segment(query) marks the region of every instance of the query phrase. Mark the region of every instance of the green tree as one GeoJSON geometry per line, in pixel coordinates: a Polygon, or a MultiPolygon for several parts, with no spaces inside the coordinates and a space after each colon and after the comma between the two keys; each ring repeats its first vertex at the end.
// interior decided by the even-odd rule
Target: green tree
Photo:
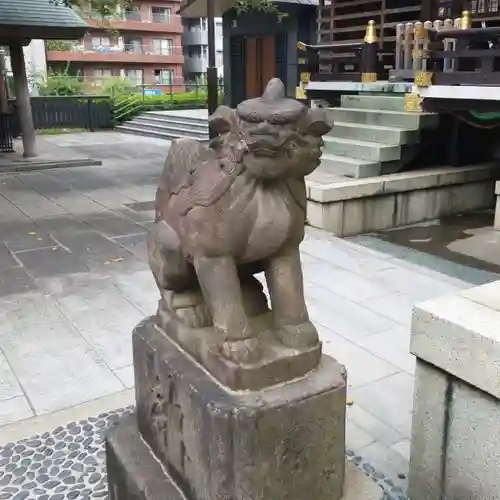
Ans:
{"type": "MultiPolygon", "coordinates": [[[[105,19],[112,17],[118,13],[118,7],[123,8],[132,3],[132,0],[91,0],[91,2],[87,0],[51,0],[57,3],[72,7],[76,7],[86,15],[92,17],[92,13],[97,13],[100,18],[105,19]]],[[[238,14],[252,10],[275,14],[280,22],[287,14],[283,13],[279,10],[278,3],[274,0],[234,0],[234,7],[238,14]]]]}

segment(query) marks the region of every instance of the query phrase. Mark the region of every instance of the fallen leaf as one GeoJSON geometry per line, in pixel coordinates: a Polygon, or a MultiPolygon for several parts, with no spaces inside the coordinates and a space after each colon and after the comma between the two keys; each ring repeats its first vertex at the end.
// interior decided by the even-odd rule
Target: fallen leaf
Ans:
{"type": "Polygon", "coordinates": [[[41,241],[42,241],[42,238],[41,237],[37,237],[36,240],[41,241]]]}
{"type": "Polygon", "coordinates": [[[354,402],[352,399],[348,398],[346,400],[346,404],[347,406],[351,406],[355,403],[354,402]]]}
{"type": "Polygon", "coordinates": [[[29,235],[33,235],[31,236],[38,234],[35,232],[29,232],[29,235]]]}
{"type": "Polygon", "coordinates": [[[120,257],[116,257],[118,258],[113,258],[108,260],[108,261],[105,262],[107,263],[118,263],[123,261],[124,259],[120,257]]]}

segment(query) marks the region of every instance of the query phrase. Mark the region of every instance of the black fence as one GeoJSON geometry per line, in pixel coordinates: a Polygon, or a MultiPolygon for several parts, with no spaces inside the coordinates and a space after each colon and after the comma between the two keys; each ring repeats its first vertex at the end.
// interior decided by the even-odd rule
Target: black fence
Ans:
{"type": "Polygon", "coordinates": [[[6,113],[0,113],[0,152],[14,152],[13,145],[13,115],[6,113]]]}
{"type": "MultiPolygon", "coordinates": [[[[112,112],[112,102],[110,96],[44,96],[42,97],[32,97],[31,102],[32,112],[35,129],[59,129],[66,128],[83,129],[91,131],[113,127],[112,112]]],[[[13,118],[13,133],[15,138],[20,135],[19,122],[17,112],[17,104],[15,99],[10,99],[9,103],[13,118]]]]}

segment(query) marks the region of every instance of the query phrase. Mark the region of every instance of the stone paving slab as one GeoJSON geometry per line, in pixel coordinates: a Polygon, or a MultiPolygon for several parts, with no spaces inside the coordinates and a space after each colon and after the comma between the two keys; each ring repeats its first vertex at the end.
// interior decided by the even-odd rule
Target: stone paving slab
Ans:
{"type": "MultiPolygon", "coordinates": [[[[0,433],[6,435],[13,426],[19,430],[24,419],[52,422],[56,416],[96,400],[108,401],[112,411],[116,395],[134,386],[130,341],[132,329],[141,318],[154,313],[159,296],[146,260],[145,238],[154,216],[151,207],[166,153],[166,141],[108,132],[65,135],[49,139],[66,148],[84,148],[103,161],[104,165],[30,173],[0,175],[0,379],[0,433]]],[[[377,240],[374,236],[343,240],[309,227],[302,248],[306,296],[311,316],[319,330],[325,351],[347,366],[349,396],[354,402],[347,409],[347,445],[404,490],[408,465],[414,359],[408,352],[412,306],[417,302],[499,278],[495,275],[460,266],[377,240]]]]}

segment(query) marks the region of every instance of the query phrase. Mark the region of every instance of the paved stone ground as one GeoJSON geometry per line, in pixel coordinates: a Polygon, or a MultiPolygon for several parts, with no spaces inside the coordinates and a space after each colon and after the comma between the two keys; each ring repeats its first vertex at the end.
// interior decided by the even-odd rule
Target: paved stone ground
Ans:
{"type": "MultiPolygon", "coordinates": [[[[83,420],[70,422],[66,425],[16,442],[8,443],[0,449],[0,500],[86,500],[107,498],[108,494],[105,455],[105,432],[119,422],[120,418],[134,411],[134,407],[130,406],[124,409],[120,408],[83,420]]],[[[385,500],[408,500],[400,487],[395,486],[392,480],[373,468],[368,462],[348,449],[346,453],[346,457],[382,488],[385,500]]]]}
{"type": "MultiPolygon", "coordinates": [[[[145,236],[153,218],[152,204],[158,178],[168,145],[165,141],[112,133],[94,133],[50,137],[61,147],[72,148],[76,153],[102,159],[105,165],[0,176],[0,427],[4,445],[12,427],[21,438],[32,435],[29,419],[49,417],[92,400],[110,397],[134,385],[130,337],[133,326],[156,309],[157,292],[146,261],[145,236]]],[[[307,298],[312,318],[317,324],[326,351],[346,365],[349,376],[349,396],[354,402],[348,408],[347,445],[404,488],[406,484],[412,406],[414,361],[408,351],[411,310],[414,303],[471,286],[476,276],[437,258],[418,265],[415,251],[400,249],[393,253],[376,247],[370,239],[340,240],[320,231],[310,230],[302,246],[307,298]]],[[[483,274],[481,280],[495,279],[495,275],[483,274]]],[[[47,424],[46,432],[56,426],[47,424]]]]}

